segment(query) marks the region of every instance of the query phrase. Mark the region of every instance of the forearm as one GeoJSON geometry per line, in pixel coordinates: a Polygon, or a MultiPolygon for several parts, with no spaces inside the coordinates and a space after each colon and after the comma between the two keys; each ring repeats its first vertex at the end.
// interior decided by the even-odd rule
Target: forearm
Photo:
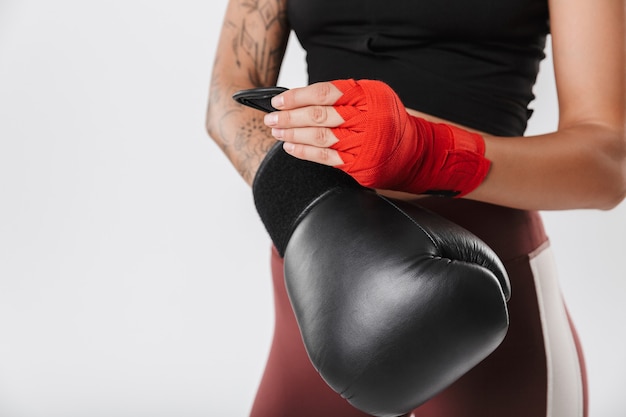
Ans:
{"type": "Polygon", "coordinates": [[[548,134],[532,137],[506,138],[486,136],[486,157],[492,161],[491,169],[485,181],[467,197],[473,199],[518,208],[547,210],[588,208],[609,209],[621,202],[626,193],[626,141],[623,128],[612,128],[591,123],[577,125],[548,134]]]}
{"type": "Polygon", "coordinates": [[[551,36],[556,84],[559,102],[559,127],[556,132],[536,137],[518,138],[498,138],[486,137],[486,155],[493,163],[486,181],[467,197],[514,207],[534,209],[568,209],[589,208],[610,209],[621,201],[625,195],[626,145],[624,136],[625,118],[625,52],[624,1],[591,2],[583,0],[549,0],[551,36]]]}
{"type": "Polygon", "coordinates": [[[232,93],[240,89],[217,83],[212,83],[209,109],[207,113],[207,130],[210,136],[222,150],[240,175],[247,183],[251,184],[259,165],[269,149],[277,141],[270,135],[270,131],[263,123],[263,113],[257,110],[243,107],[232,100],[232,93]]]}
{"type": "Polygon", "coordinates": [[[206,130],[222,150],[246,182],[251,183],[258,167],[268,150],[275,141],[271,136],[269,130],[263,123],[263,114],[256,110],[250,109],[236,103],[232,98],[233,93],[239,90],[262,86],[270,86],[276,84],[289,33],[285,12],[286,0],[272,0],[261,5],[231,0],[226,13],[213,68],[206,119],[206,130]]]}

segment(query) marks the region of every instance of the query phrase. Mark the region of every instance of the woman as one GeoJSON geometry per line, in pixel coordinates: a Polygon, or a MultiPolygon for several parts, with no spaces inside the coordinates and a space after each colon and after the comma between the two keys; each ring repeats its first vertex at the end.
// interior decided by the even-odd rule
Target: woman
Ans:
{"type": "MultiPolygon", "coordinates": [[[[592,208],[609,210],[621,202],[626,194],[625,81],[624,1],[536,0],[427,2],[399,0],[389,2],[276,0],[264,2],[229,1],[213,71],[207,129],[249,184],[267,151],[279,138],[292,156],[340,168],[382,193],[413,201],[437,212],[474,232],[497,252],[509,272],[513,293],[509,306],[511,324],[506,340],[492,355],[442,393],[412,412],[416,416],[587,416],[585,369],[581,349],[560,293],[548,244],[537,210],[592,208]],[[307,53],[310,86],[283,93],[271,102],[279,111],[268,115],[234,104],[230,96],[239,89],[275,85],[290,29],[294,29],[307,53]],[[528,107],[548,32],[551,36],[559,104],[559,126],[555,132],[535,137],[522,137],[530,114],[528,107]],[[349,120],[365,103],[369,112],[407,133],[383,134],[366,129],[367,135],[354,135],[349,120]],[[415,144],[391,165],[371,175],[361,175],[380,165],[381,159],[362,149],[382,146],[378,140],[415,144]],[[422,166],[440,159],[442,168],[422,170],[405,179],[404,172],[413,170],[418,160],[422,166]],[[469,148],[471,152],[461,158],[463,169],[440,156],[469,148]],[[371,106],[371,97],[383,97],[386,105],[371,106]],[[441,151],[442,136],[437,131],[452,132],[441,151]],[[375,86],[346,79],[384,81],[375,86]],[[380,116],[389,107],[397,106],[399,112],[380,116]],[[448,198],[423,196],[434,190],[448,198]]],[[[308,362],[283,286],[282,260],[273,252],[272,263],[275,289],[276,325],[271,354],[250,416],[278,416],[365,416],[328,388],[308,362]]]]}

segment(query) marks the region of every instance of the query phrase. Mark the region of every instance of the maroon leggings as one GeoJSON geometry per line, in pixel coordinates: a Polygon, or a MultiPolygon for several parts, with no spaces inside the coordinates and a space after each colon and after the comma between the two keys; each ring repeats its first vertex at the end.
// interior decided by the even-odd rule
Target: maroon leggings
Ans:
{"type": "MultiPolygon", "coordinates": [[[[512,209],[460,199],[427,198],[418,200],[420,204],[469,229],[496,251],[504,263],[511,281],[512,295],[509,305],[510,327],[504,342],[494,353],[451,386],[413,412],[414,417],[546,417],[548,408],[555,409],[550,403],[560,400],[550,399],[549,379],[550,361],[547,356],[545,323],[542,328],[542,314],[531,261],[533,255],[548,244],[539,213],[512,209]]],[[[282,260],[273,249],[271,261],[274,287],[275,319],[274,337],[269,357],[251,413],[251,417],[363,417],[368,415],[353,407],[326,385],[310,363],[302,343],[297,325],[285,290],[282,260]]],[[[584,363],[576,334],[570,323],[566,331],[574,340],[578,365],[576,369],[580,374],[580,417],[587,416],[587,395],[584,363]]]]}

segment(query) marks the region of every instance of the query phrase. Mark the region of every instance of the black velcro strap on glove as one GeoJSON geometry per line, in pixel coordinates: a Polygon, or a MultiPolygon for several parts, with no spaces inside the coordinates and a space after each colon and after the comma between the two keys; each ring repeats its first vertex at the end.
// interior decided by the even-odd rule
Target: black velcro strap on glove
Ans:
{"type": "Polygon", "coordinates": [[[301,218],[308,212],[307,208],[326,195],[346,189],[364,188],[351,177],[342,171],[335,168],[295,158],[286,153],[282,146],[283,142],[278,142],[271,149],[259,167],[252,186],[255,205],[260,217],[280,255],[284,257],[284,251],[294,229],[301,218]]]}

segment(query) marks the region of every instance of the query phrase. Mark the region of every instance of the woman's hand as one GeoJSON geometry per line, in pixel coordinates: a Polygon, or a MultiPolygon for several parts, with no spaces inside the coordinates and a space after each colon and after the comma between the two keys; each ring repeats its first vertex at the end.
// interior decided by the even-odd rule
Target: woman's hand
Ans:
{"type": "Polygon", "coordinates": [[[454,196],[466,194],[478,186],[487,174],[490,163],[484,157],[484,142],[481,136],[446,124],[434,123],[409,115],[396,93],[385,83],[372,80],[338,80],[287,91],[272,99],[272,105],[281,111],[268,114],[265,118],[266,125],[272,128],[273,136],[285,142],[284,149],[295,157],[336,167],[348,173],[364,186],[409,192],[417,194],[426,192],[454,196]]]}
{"type": "Polygon", "coordinates": [[[284,141],[284,148],[286,152],[298,158],[331,166],[336,166],[343,163],[338,151],[330,147],[339,142],[332,130],[345,122],[333,106],[343,93],[330,82],[322,82],[305,87],[292,89],[280,94],[272,99],[272,106],[281,111],[268,114],[264,120],[266,125],[272,128],[272,135],[277,139],[284,141]]]}

